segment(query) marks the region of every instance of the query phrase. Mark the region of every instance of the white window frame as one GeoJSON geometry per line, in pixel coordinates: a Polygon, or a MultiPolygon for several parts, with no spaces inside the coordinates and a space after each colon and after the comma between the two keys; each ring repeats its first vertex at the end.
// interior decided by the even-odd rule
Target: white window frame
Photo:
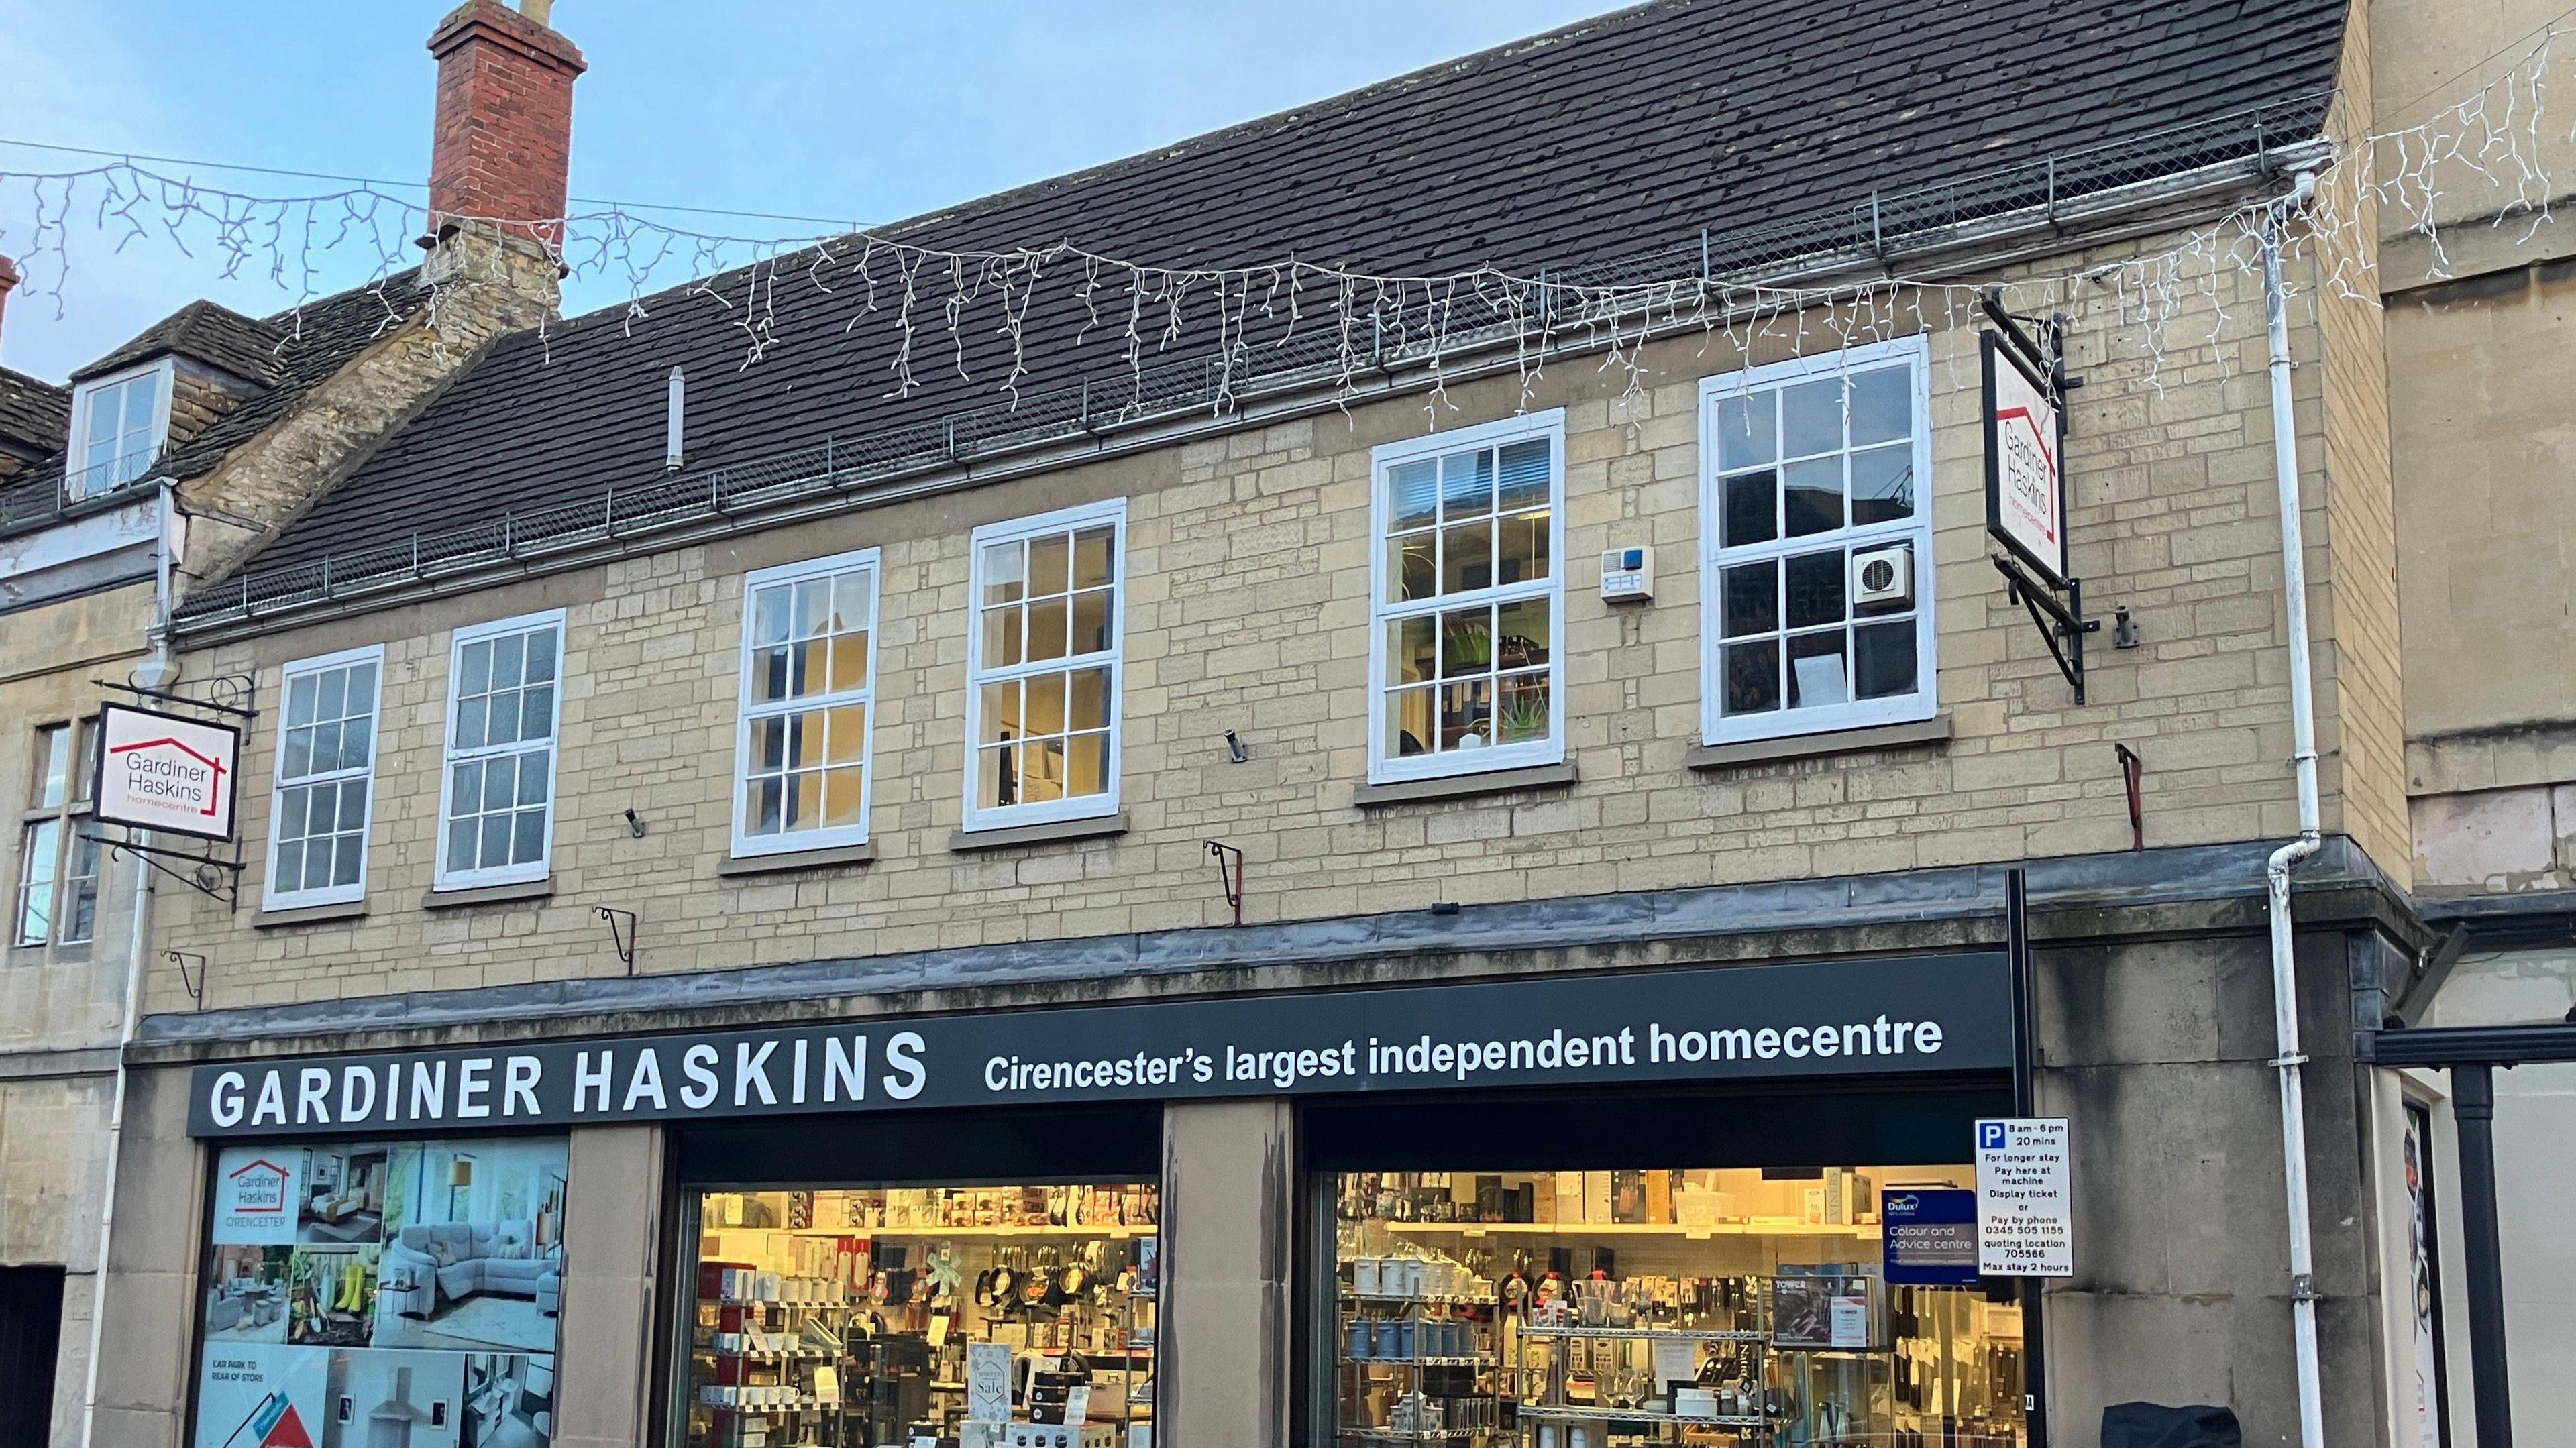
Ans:
{"type": "Polygon", "coordinates": [[[104,845],[89,845],[95,872],[87,878],[73,871],[83,847],[81,829],[93,816],[100,725],[97,715],[37,724],[29,737],[42,741],[59,729],[65,754],[61,799],[47,798],[50,777],[30,777],[30,795],[18,826],[19,864],[11,894],[6,937],[10,949],[31,950],[85,946],[94,943],[98,915],[106,907],[104,845]],[[93,881],[91,934],[72,935],[69,921],[77,895],[73,882],[83,878],[93,881]],[[46,898],[43,933],[31,937],[24,933],[29,898],[40,889],[46,898]],[[50,849],[39,850],[34,835],[50,825],[54,836],[50,849]]]}
{"type": "Polygon", "coordinates": [[[76,499],[102,495],[148,475],[167,444],[175,379],[175,362],[167,356],[131,369],[83,381],[75,386],[65,480],[67,494],[76,499]],[[89,425],[92,408],[98,393],[144,377],[157,377],[154,413],[151,428],[154,447],[143,468],[135,477],[102,486],[84,483],[94,465],[107,461],[90,459],[89,425]]]}
{"type": "Polygon", "coordinates": [[[1118,812],[1122,796],[1124,607],[1128,592],[1128,500],[1122,497],[978,527],[969,538],[970,584],[967,602],[968,660],[962,831],[971,832],[1112,816],[1118,812]],[[987,808],[977,804],[982,692],[986,684],[1076,668],[1105,666],[1108,670],[1106,790],[1100,795],[987,808]],[[989,667],[983,659],[984,550],[990,544],[1101,525],[1113,526],[1113,564],[1108,647],[1104,652],[989,667]]]}
{"type": "MultiPolygon", "coordinates": [[[[271,776],[272,781],[262,909],[287,909],[358,902],[365,897],[374,810],[377,800],[376,765],[380,757],[384,735],[382,704],[384,680],[384,648],[377,644],[289,662],[282,668],[277,701],[278,730],[271,776]],[[288,732],[287,701],[297,678],[363,663],[374,663],[373,694],[369,702],[371,738],[365,767],[310,774],[289,782],[284,775],[288,732]],[[366,783],[365,804],[359,823],[359,875],[355,884],[300,890],[278,889],[277,850],[283,842],[277,826],[286,790],[355,781],[366,783]]],[[[444,849],[443,823],[439,848],[444,849]]]]}
{"type": "Polygon", "coordinates": [[[1927,334],[1851,346],[1840,351],[1758,366],[1703,378],[1699,389],[1700,517],[1698,568],[1700,579],[1703,742],[1709,745],[1794,737],[1930,719],[1938,712],[1938,686],[1930,397],[1931,348],[1927,334]],[[1721,474],[1715,419],[1719,400],[1825,375],[1878,367],[1900,360],[1910,365],[1917,508],[1909,519],[1788,537],[1721,551],[1722,502],[1717,493],[1721,474]],[[1912,694],[1799,709],[1782,708],[1755,715],[1726,716],[1723,706],[1722,568],[1728,565],[1787,557],[1829,546],[1853,547],[1873,543],[1911,543],[1915,578],[1917,688],[1912,694]]]}
{"type": "Polygon", "coordinates": [[[1565,601],[1565,412],[1560,407],[1377,446],[1371,453],[1371,524],[1370,639],[1368,692],[1369,778],[1372,784],[1449,777],[1561,763],[1564,758],[1568,706],[1564,685],[1565,601]],[[1549,599],[1551,632],[1548,673],[1550,732],[1544,740],[1393,757],[1386,752],[1387,624],[1394,619],[1537,596],[1549,599]],[[1548,576],[1543,585],[1524,582],[1393,604],[1386,597],[1390,511],[1389,471],[1396,465],[1425,458],[1535,439],[1550,441],[1548,576]]]}
{"type": "Polygon", "coordinates": [[[449,651],[447,705],[440,736],[443,761],[440,783],[438,827],[435,844],[434,890],[445,891],[545,880],[551,873],[552,839],[560,808],[559,777],[568,639],[565,610],[559,608],[458,628],[453,634],[449,651]],[[557,633],[555,691],[548,742],[547,789],[544,838],[539,859],[527,863],[468,870],[451,870],[447,864],[455,767],[463,762],[525,752],[525,740],[501,747],[484,746],[460,751],[454,743],[463,647],[478,640],[529,631],[552,624],[557,633]]]}
{"type": "Polygon", "coordinates": [[[878,717],[874,688],[881,643],[882,572],[879,548],[872,547],[753,571],[744,576],[741,664],[738,674],[738,714],[730,851],[735,859],[859,845],[868,842],[873,777],[873,738],[878,717]],[[858,823],[848,826],[832,826],[771,836],[745,832],[752,725],[759,718],[845,706],[854,703],[864,706],[865,727],[860,756],[861,792],[858,823]],[[755,704],[753,684],[755,662],[754,601],[760,589],[862,569],[868,572],[868,663],[864,680],[854,689],[755,704]]]}

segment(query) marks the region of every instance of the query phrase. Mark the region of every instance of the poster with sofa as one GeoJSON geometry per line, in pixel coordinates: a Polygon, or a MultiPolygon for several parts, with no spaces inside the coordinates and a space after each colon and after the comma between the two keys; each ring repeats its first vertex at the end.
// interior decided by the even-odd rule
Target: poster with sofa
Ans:
{"type": "Polygon", "coordinates": [[[551,1354],[555,1348],[563,1263],[562,1229],[568,1155],[566,1137],[398,1143],[389,1154],[382,1200],[383,1238],[377,1272],[371,1345],[379,1348],[551,1354]]]}
{"type": "Polygon", "coordinates": [[[551,1439],[569,1139],[553,1137],[235,1147],[217,1154],[201,1318],[196,1448],[546,1448],[551,1439]]]}

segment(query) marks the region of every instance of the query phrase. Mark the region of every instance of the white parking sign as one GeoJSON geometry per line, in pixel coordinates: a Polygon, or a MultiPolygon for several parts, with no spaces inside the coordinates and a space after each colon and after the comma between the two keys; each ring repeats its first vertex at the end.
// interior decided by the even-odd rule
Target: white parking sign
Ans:
{"type": "Polygon", "coordinates": [[[2064,1118],[1979,1119],[1975,1124],[1979,1273],[1990,1276],[2069,1277],[2073,1276],[2068,1123],[2064,1118]]]}

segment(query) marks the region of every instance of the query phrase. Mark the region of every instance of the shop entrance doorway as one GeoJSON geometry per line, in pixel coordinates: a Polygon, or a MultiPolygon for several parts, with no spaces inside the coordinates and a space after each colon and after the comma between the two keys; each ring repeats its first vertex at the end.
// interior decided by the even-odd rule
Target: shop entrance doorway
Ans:
{"type": "Polygon", "coordinates": [[[58,1355],[65,1271],[59,1266],[0,1267],[0,1448],[41,1448],[48,1442],[58,1355]]]}

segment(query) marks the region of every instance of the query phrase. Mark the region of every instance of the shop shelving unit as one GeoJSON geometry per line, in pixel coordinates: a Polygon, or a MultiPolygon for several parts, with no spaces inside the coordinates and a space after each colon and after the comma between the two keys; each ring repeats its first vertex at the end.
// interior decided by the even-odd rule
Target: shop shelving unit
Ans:
{"type": "Polygon", "coordinates": [[[1338,1293],[1336,1351],[1342,1441],[1359,1445],[1456,1444],[1472,1448],[1508,1440],[1504,1404],[1509,1396],[1501,1377],[1507,1370],[1494,1349],[1492,1312],[1498,1301],[1490,1294],[1359,1294],[1344,1283],[1338,1293]],[[1398,1429],[1393,1423],[1392,1405],[1414,1392],[1430,1398],[1430,1386],[1467,1387],[1437,1395],[1446,1404],[1474,1399],[1491,1405],[1481,1410],[1488,1421],[1472,1425],[1398,1429]],[[1374,1345],[1379,1322],[1412,1323],[1416,1351],[1405,1355],[1356,1357],[1350,1352],[1356,1324],[1364,1324],[1374,1345]],[[1419,1351],[1424,1322],[1468,1324],[1466,1336],[1478,1349],[1467,1354],[1419,1351]],[[1371,1411],[1372,1372],[1384,1372],[1388,1411],[1371,1411]]]}
{"type": "MultiPolygon", "coordinates": [[[[1557,1356],[1576,1344],[1614,1344],[1624,1358],[1641,1346],[1650,1359],[1656,1343],[1687,1343],[1696,1347],[1719,1345],[1750,1350],[1741,1360],[1758,1409],[1767,1401],[1769,1332],[1759,1327],[1738,1328],[1649,1326],[1524,1325],[1517,1332],[1515,1374],[1525,1383],[1534,1375],[1543,1386],[1536,1402],[1524,1402],[1517,1414],[1523,1445],[1571,1443],[1569,1429],[1578,1424],[1609,1423],[1628,1436],[1654,1435],[1662,1441],[1681,1443],[1686,1433],[1732,1432],[1735,1445],[1773,1445],[1779,1423],[1768,1411],[1699,1415],[1569,1402],[1566,1397],[1568,1373],[1560,1360],[1535,1368],[1526,1361],[1531,1346],[1545,1344],[1557,1356]]],[[[1590,1448],[1604,1448],[1596,1439],[1590,1448]]]]}

